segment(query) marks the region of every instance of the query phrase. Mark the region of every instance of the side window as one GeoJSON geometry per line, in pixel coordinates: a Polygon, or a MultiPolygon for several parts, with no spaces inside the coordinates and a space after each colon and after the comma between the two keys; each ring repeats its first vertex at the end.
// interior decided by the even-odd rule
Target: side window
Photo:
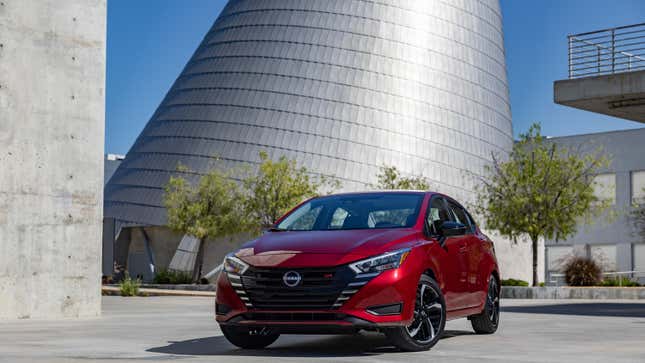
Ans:
{"type": "Polygon", "coordinates": [[[329,229],[338,229],[342,228],[346,219],[349,215],[349,212],[344,209],[339,207],[340,208],[336,208],[336,209],[332,215],[330,224],[329,225],[329,229]]]}
{"type": "Polygon", "coordinates": [[[464,225],[470,230],[472,230],[472,228],[469,217],[467,215],[466,211],[461,207],[455,203],[451,201],[448,202],[448,203],[452,211],[455,218],[455,221],[460,223],[464,225]]]}
{"type": "Polygon", "coordinates": [[[441,224],[446,221],[450,221],[450,215],[442,198],[436,197],[431,199],[428,211],[427,217],[427,221],[428,225],[431,229],[431,232],[435,234],[437,233],[441,224]]]}
{"type": "Polygon", "coordinates": [[[477,223],[470,213],[466,210],[465,211],[466,215],[468,218],[470,222],[471,228],[473,231],[474,233],[477,223]]]}

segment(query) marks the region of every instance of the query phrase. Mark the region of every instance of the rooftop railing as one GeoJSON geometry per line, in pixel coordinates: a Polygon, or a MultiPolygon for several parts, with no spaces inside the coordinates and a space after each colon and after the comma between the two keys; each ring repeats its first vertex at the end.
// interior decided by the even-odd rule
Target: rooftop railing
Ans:
{"type": "Polygon", "coordinates": [[[578,34],[568,36],[568,60],[569,68],[568,73],[569,79],[626,72],[645,69],[645,23],[631,25],[578,34]]]}

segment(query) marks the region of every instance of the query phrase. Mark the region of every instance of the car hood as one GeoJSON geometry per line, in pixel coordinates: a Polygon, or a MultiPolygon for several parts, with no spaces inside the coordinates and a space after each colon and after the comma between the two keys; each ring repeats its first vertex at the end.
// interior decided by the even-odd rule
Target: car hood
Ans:
{"type": "Polygon", "coordinates": [[[341,230],[319,231],[296,231],[268,232],[257,239],[246,243],[235,255],[251,265],[261,267],[310,267],[339,265],[383,253],[398,248],[404,248],[418,239],[421,233],[411,228],[403,228],[399,229],[341,230]]]}

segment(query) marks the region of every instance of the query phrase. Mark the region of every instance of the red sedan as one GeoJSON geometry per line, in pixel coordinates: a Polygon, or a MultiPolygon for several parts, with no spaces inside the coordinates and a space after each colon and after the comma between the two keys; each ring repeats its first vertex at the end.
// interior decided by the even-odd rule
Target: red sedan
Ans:
{"type": "Polygon", "coordinates": [[[445,195],[429,192],[389,191],[341,194],[309,199],[286,214],[267,232],[226,257],[223,271],[217,283],[216,318],[225,336],[232,344],[244,348],[262,348],[271,344],[282,334],[331,334],[354,333],[360,330],[383,332],[400,349],[408,351],[428,350],[440,339],[447,320],[468,317],[476,333],[487,334],[495,332],[499,322],[500,277],[492,241],[482,233],[469,213],[455,200],[445,195]]]}

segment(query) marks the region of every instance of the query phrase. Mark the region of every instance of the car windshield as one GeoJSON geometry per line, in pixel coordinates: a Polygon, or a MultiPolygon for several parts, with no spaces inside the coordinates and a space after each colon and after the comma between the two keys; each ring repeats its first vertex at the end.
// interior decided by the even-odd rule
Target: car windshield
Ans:
{"type": "Polygon", "coordinates": [[[355,194],[339,195],[317,198],[305,203],[290,213],[275,226],[274,230],[306,231],[317,230],[381,229],[386,228],[399,228],[412,227],[416,221],[423,198],[424,193],[365,193],[363,194],[355,194]]]}

